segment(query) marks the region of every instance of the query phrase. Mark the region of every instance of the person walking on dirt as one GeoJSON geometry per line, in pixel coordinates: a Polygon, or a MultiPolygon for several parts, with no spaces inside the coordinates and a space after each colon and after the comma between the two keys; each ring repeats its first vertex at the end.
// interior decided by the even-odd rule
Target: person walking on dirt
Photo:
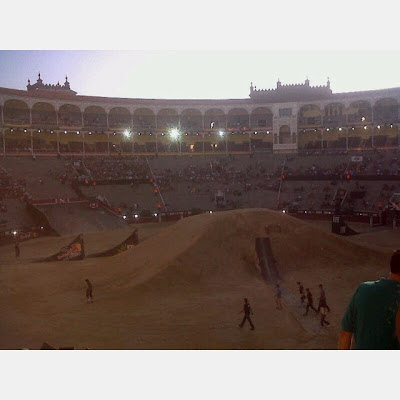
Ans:
{"type": "Polygon", "coordinates": [[[330,324],[329,322],[325,320],[328,310],[326,306],[322,305],[324,306],[321,306],[321,320],[320,318],[321,329],[325,323],[328,327],[330,324]]]}
{"type": "Polygon", "coordinates": [[[304,304],[304,302],[306,298],[304,291],[304,288],[302,284],[298,280],[297,284],[299,288],[300,298],[301,303],[300,306],[303,306],[304,304]]]}
{"type": "Polygon", "coordinates": [[[329,313],[330,311],[330,307],[327,305],[325,292],[322,284],[319,284],[320,294],[318,308],[318,313],[322,307],[325,307],[329,313]]]}
{"type": "Polygon", "coordinates": [[[250,315],[250,314],[253,315],[253,312],[247,298],[244,298],[244,302],[243,311],[242,309],[239,313],[245,312],[243,313],[245,314],[242,321],[239,325],[239,326],[241,329],[246,321],[247,319],[251,327],[251,331],[255,329],[255,327],[251,320],[250,315]]]}
{"type": "Polygon", "coordinates": [[[86,285],[87,283],[86,296],[87,302],[93,302],[93,290],[91,282],[90,283],[89,279],[85,279],[86,285]]]}
{"type": "Polygon", "coordinates": [[[16,258],[19,258],[20,254],[19,242],[17,241],[15,244],[14,249],[15,247],[15,254],[16,258]]]}
{"type": "Polygon", "coordinates": [[[318,313],[317,309],[313,307],[313,297],[311,292],[309,288],[306,289],[307,302],[306,307],[306,311],[304,315],[305,317],[306,315],[307,317],[309,308],[311,308],[317,313],[318,313]]]}
{"type": "Polygon", "coordinates": [[[275,293],[276,298],[275,300],[277,305],[276,309],[282,310],[283,309],[282,304],[282,293],[279,284],[276,284],[276,295],[275,293]]]}

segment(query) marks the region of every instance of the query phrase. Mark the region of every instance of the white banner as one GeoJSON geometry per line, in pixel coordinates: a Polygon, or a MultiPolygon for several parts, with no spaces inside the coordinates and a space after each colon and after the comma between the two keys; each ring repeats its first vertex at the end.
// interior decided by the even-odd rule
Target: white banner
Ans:
{"type": "Polygon", "coordinates": [[[352,156],[351,159],[352,162],[362,162],[363,160],[363,156],[352,156]]]}

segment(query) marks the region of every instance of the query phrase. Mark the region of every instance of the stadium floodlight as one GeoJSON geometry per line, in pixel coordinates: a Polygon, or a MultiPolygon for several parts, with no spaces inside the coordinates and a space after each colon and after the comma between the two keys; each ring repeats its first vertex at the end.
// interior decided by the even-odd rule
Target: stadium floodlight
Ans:
{"type": "Polygon", "coordinates": [[[78,135],[81,133],[78,131],[75,133],[78,135]]]}
{"type": "Polygon", "coordinates": [[[16,236],[17,235],[17,231],[13,231],[13,235],[16,236]]]}
{"type": "Polygon", "coordinates": [[[135,218],[139,218],[139,215],[137,214],[134,215],[135,218]]]}
{"type": "Polygon", "coordinates": [[[154,217],[157,217],[158,214],[156,213],[154,213],[154,217]]]}
{"type": "Polygon", "coordinates": [[[379,125],[377,125],[377,128],[380,129],[382,127],[379,125]]]}
{"type": "Polygon", "coordinates": [[[367,126],[364,126],[364,130],[368,129],[367,128],[367,126]]]}
{"type": "Polygon", "coordinates": [[[127,128],[123,133],[126,138],[129,138],[131,134],[129,130],[127,128]]]}
{"type": "Polygon", "coordinates": [[[180,137],[180,133],[178,129],[176,128],[174,128],[169,131],[169,136],[170,134],[171,139],[176,140],[180,137]]]}
{"type": "Polygon", "coordinates": [[[219,136],[222,137],[225,135],[224,131],[220,130],[219,132],[219,136]]]}
{"type": "Polygon", "coordinates": [[[339,131],[342,131],[342,129],[343,128],[339,127],[339,131]]]}
{"type": "Polygon", "coordinates": [[[41,129],[38,129],[38,133],[41,133],[41,129]]]}
{"type": "Polygon", "coordinates": [[[208,212],[211,214],[214,212],[211,210],[208,212]]]}
{"type": "Polygon", "coordinates": [[[390,128],[393,128],[393,124],[390,124],[390,128]]]}
{"type": "Polygon", "coordinates": [[[331,130],[328,128],[325,130],[328,132],[331,130]]]}
{"type": "Polygon", "coordinates": [[[127,217],[126,215],[123,215],[123,216],[124,221],[127,217]]]}

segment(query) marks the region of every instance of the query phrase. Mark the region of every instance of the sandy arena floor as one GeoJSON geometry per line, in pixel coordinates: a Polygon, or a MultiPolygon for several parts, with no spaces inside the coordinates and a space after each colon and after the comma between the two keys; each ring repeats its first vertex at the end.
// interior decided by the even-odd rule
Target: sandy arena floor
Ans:
{"type": "MultiPolygon", "coordinates": [[[[280,213],[263,209],[250,209],[199,215],[168,224],[143,224],[138,227],[141,243],[135,248],[113,257],[70,262],[35,263],[31,260],[53,254],[70,241],[74,236],[35,239],[21,244],[21,259],[15,260],[13,246],[0,247],[0,349],[39,348],[45,341],[56,347],[65,346],[96,349],[335,349],[340,321],[351,295],[361,281],[377,279],[388,274],[388,265],[392,248],[396,248],[400,234],[392,231],[370,233],[348,238],[338,237],[317,226],[280,213]],[[283,311],[275,310],[273,291],[262,279],[255,266],[254,239],[259,236],[265,236],[264,224],[280,224],[283,231],[270,234],[273,252],[280,265],[285,287],[296,293],[296,281],[301,280],[318,299],[318,284],[323,282],[332,312],[327,316],[332,325],[313,334],[306,331],[287,307],[283,311]],[[247,325],[241,329],[237,326],[242,317],[243,297],[248,297],[254,312],[253,321],[257,330],[251,331],[247,325]],[[92,281],[94,289],[94,304],[87,304],[85,300],[85,277],[92,281]]],[[[133,227],[119,230],[84,234],[86,252],[92,253],[113,247],[128,236],[133,227]]],[[[309,317],[318,328],[319,318],[310,312],[309,317]]]]}

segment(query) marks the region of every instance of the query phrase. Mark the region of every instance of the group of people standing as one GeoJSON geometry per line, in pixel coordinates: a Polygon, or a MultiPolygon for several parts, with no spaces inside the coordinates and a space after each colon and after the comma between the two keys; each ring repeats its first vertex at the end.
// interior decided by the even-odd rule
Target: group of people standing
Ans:
{"type": "MultiPolygon", "coordinates": [[[[327,303],[326,298],[325,291],[322,284],[319,285],[320,295],[318,304],[318,308],[314,308],[313,296],[309,288],[304,289],[304,287],[301,282],[297,282],[299,290],[300,296],[300,307],[306,307],[306,312],[302,315],[307,316],[310,308],[314,310],[316,314],[321,313],[320,326],[323,327],[325,325],[329,326],[330,324],[326,319],[327,312],[330,312],[330,308],[327,303]]],[[[253,312],[247,298],[244,298],[244,304],[243,309],[239,312],[244,314],[242,322],[238,325],[242,328],[247,320],[251,326],[251,330],[254,330],[255,328],[250,316],[253,315],[253,312]]],[[[281,310],[283,309],[282,302],[282,291],[280,285],[276,283],[275,288],[275,297],[276,309],[281,310]]]]}
{"type": "Polygon", "coordinates": [[[314,308],[314,303],[313,296],[309,288],[304,289],[304,287],[301,282],[297,281],[300,297],[300,305],[301,307],[305,306],[306,310],[303,315],[307,316],[310,308],[314,310],[316,314],[321,313],[320,326],[323,327],[325,323],[328,327],[330,324],[326,319],[327,312],[330,312],[330,308],[327,303],[325,291],[322,284],[319,285],[320,294],[318,304],[318,308],[314,308]],[[306,299],[308,301],[305,303],[306,299]]]}

